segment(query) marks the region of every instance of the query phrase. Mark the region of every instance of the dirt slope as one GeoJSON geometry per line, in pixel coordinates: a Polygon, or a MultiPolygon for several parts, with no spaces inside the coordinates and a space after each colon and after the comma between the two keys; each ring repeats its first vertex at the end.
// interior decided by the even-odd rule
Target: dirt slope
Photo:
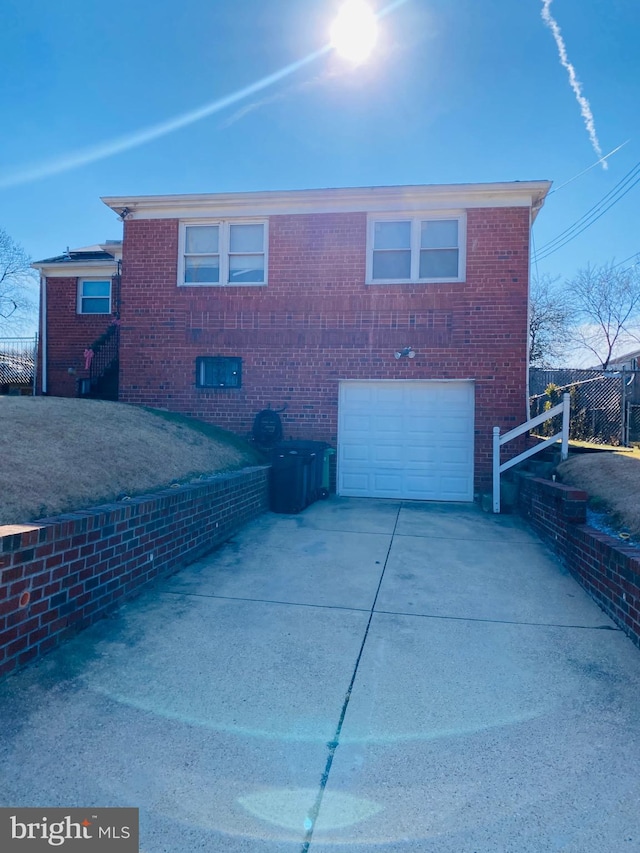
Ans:
{"type": "Polygon", "coordinates": [[[612,514],[614,522],[636,537],[640,534],[640,453],[637,449],[633,451],[585,453],[571,455],[569,459],[560,465],[558,471],[562,482],[581,488],[588,493],[594,508],[607,510],[612,514]]]}
{"type": "Polygon", "coordinates": [[[225,431],[191,419],[118,403],[92,400],[0,396],[0,525],[21,523],[75,509],[84,508],[113,500],[123,493],[133,496],[179,481],[188,481],[202,474],[233,470],[260,462],[258,455],[246,442],[225,431]]]}

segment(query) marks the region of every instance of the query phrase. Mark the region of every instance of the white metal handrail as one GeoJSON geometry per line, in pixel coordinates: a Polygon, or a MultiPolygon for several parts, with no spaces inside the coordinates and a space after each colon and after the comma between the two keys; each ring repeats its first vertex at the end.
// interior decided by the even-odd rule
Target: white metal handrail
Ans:
{"type": "Polygon", "coordinates": [[[565,392],[561,403],[538,416],[515,428],[501,436],[499,427],[493,427],[493,513],[500,513],[500,474],[522,461],[536,454],[561,439],[561,457],[564,462],[568,457],[568,446],[570,415],[570,394],[565,392]],[[562,431],[500,465],[500,448],[505,444],[559,414],[563,416],[562,431]]]}

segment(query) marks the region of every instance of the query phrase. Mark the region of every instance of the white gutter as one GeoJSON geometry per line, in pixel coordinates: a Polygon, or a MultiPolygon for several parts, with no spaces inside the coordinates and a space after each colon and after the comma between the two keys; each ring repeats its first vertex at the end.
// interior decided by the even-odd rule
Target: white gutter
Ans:
{"type": "Polygon", "coordinates": [[[43,395],[47,395],[47,300],[46,277],[42,272],[40,277],[41,301],[41,310],[40,314],[41,318],[40,343],[41,348],[42,368],[41,391],[43,395]]]}
{"type": "Polygon", "coordinates": [[[53,278],[65,278],[94,277],[102,275],[113,275],[118,263],[114,259],[108,260],[82,261],[83,260],[53,263],[39,262],[31,264],[32,268],[37,269],[41,275],[53,278]]]}
{"type": "Polygon", "coordinates": [[[229,193],[102,197],[102,201],[124,219],[185,218],[201,218],[217,216],[264,216],[282,214],[336,212],[377,212],[443,210],[484,207],[534,207],[534,216],[552,185],[549,181],[518,181],[505,183],[445,185],[422,185],[249,192],[229,193]]]}
{"type": "Polygon", "coordinates": [[[530,219],[529,225],[527,281],[527,314],[526,337],[526,364],[525,405],[526,419],[530,419],[530,347],[531,343],[530,326],[531,297],[532,277],[532,252],[533,236],[532,232],[534,223],[533,211],[531,210],[529,215],[530,219]]]}

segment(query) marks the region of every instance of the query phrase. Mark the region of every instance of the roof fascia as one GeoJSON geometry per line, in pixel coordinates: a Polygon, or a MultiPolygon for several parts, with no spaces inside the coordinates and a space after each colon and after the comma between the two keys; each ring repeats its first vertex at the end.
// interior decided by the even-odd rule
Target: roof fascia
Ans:
{"type": "Polygon", "coordinates": [[[31,267],[40,271],[40,273],[48,278],[63,278],[94,277],[104,275],[112,276],[116,274],[117,270],[117,262],[113,260],[86,261],[80,260],[75,261],[71,260],[57,263],[38,262],[32,263],[31,267]]]}
{"type": "Polygon", "coordinates": [[[127,219],[186,218],[203,218],[221,216],[259,216],[304,213],[415,211],[486,207],[531,207],[534,216],[542,205],[551,185],[550,181],[528,181],[503,183],[413,186],[255,192],[249,193],[103,197],[101,201],[121,216],[124,210],[127,219]]]}

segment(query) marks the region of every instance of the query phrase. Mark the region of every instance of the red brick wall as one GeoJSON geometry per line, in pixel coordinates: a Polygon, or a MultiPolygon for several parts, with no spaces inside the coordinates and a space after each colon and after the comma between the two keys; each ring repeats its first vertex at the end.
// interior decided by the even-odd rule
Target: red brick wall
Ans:
{"type": "Polygon", "coordinates": [[[543,539],[555,549],[569,570],[606,613],[640,646],[640,549],[622,543],[618,540],[585,524],[587,499],[586,493],[558,483],[528,476],[520,476],[519,510],[543,539]]]}
{"type": "Polygon", "coordinates": [[[234,531],[266,510],[268,505],[267,466],[209,478],[205,483],[172,489],[134,499],[126,503],[108,505],[15,527],[0,527],[0,678],[48,652],[66,637],[98,620],[154,579],[174,572],[226,540],[234,531]]]}
{"type": "Polygon", "coordinates": [[[264,407],[288,407],[282,418],[286,437],[320,439],[336,444],[339,379],[476,379],[476,490],[490,487],[492,426],[508,429],[526,419],[526,380],[529,208],[469,209],[467,217],[467,277],[462,283],[366,286],[366,213],[270,216],[269,224],[269,283],[267,287],[177,288],[178,220],[132,220],[125,223],[121,316],[121,400],[164,407],[202,418],[246,436],[256,413],[264,407]],[[195,358],[202,355],[239,356],[243,359],[243,388],[214,390],[195,388],[195,358]],[[410,345],[417,351],[416,359],[394,359],[394,350],[410,345]]]}
{"type": "MultiPolygon", "coordinates": [[[[71,397],[77,396],[77,380],[79,375],[86,375],[84,371],[84,350],[107,329],[112,319],[111,315],[85,315],[77,314],[77,278],[47,278],[47,299],[46,328],[47,350],[47,394],[52,396],[71,397]],[[75,374],[68,373],[70,368],[76,370],[75,374]]],[[[42,393],[42,355],[39,347],[38,382],[38,392],[42,393]]]]}

